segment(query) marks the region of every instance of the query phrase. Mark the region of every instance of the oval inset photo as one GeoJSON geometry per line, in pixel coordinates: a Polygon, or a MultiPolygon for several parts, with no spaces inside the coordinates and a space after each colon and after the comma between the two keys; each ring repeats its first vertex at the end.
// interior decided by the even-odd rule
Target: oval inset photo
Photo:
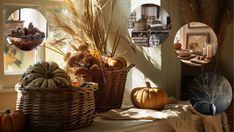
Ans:
{"type": "Polygon", "coordinates": [[[197,22],[191,22],[181,27],[176,34],[174,41],[173,47],[174,47],[177,57],[183,62],[191,66],[202,66],[208,63],[216,53],[218,47],[216,34],[214,32],[209,26],[203,23],[197,22]]]}
{"type": "Polygon", "coordinates": [[[19,49],[25,51],[29,51],[34,49],[42,43],[46,37],[47,29],[47,22],[45,18],[40,12],[35,9],[27,8],[24,8],[17,10],[14,12],[9,16],[5,25],[5,34],[7,38],[8,42],[8,43],[13,45],[19,49]]]}
{"type": "Polygon", "coordinates": [[[128,31],[135,45],[148,47],[161,45],[168,37],[170,29],[171,29],[171,20],[169,15],[166,10],[162,9],[161,7],[155,4],[144,4],[139,7],[136,8],[131,14],[128,20],[128,31]]]}
{"type": "Polygon", "coordinates": [[[213,115],[218,114],[225,111],[227,109],[231,102],[232,98],[232,88],[229,82],[223,75],[216,73],[205,73],[196,77],[193,81],[191,85],[190,90],[188,94],[189,99],[193,107],[199,112],[203,114],[209,115],[213,115]]]}

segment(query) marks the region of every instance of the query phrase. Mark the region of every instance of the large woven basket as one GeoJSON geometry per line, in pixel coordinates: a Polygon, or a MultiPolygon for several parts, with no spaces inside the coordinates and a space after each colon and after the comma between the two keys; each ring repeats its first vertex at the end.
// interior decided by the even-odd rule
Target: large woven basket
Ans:
{"type": "Polygon", "coordinates": [[[98,85],[98,90],[94,92],[95,96],[95,107],[97,112],[101,112],[110,110],[111,109],[116,109],[121,107],[123,99],[123,95],[124,93],[126,80],[128,71],[135,65],[129,65],[131,66],[120,68],[104,68],[102,73],[99,72],[97,73],[94,72],[90,74],[91,76],[91,81],[97,83],[98,85]]]}
{"type": "Polygon", "coordinates": [[[26,120],[26,131],[45,131],[47,132],[52,131],[67,130],[80,128],[88,126],[93,122],[95,111],[94,91],[98,88],[96,83],[85,83],[85,87],[74,89],[68,89],[61,90],[63,89],[55,90],[26,90],[19,86],[15,86],[18,93],[17,100],[17,109],[23,110],[26,120]]]}

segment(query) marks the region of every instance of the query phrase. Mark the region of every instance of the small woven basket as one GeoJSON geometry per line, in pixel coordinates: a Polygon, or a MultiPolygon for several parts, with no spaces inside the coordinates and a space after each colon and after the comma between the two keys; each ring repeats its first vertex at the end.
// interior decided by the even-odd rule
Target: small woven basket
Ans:
{"type": "Polygon", "coordinates": [[[142,31],[146,30],[146,24],[144,20],[140,20],[135,22],[134,21],[134,25],[133,30],[138,31],[142,31]]]}
{"type": "Polygon", "coordinates": [[[26,130],[35,131],[45,131],[50,132],[48,131],[70,130],[85,127],[90,125],[93,121],[95,110],[94,92],[97,87],[97,83],[85,83],[88,84],[86,88],[69,89],[49,90],[26,90],[20,86],[16,86],[16,91],[18,92],[17,101],[16,107],[24,112],[26,120],[26,130]]]}
{"type": "Polygon", "coordinates": [[[91,76],[91,81],[97,83],[98,85],[98,90],[94,92],[95,96],[95,107],[97,112],[101,112],[110,110],[111,109],[116,109],[121,107],[123,99],[123,95],[124,93],[126,80],[128,71],[135,65],[131,64],[130,66],[121,68],[115,67],[117,68],[104,68],[102,73],[99,72],[97,73],[94,72],[90,74],[91,76]]]}
{"type": "Polygon", "coordinates": [[[8,38],[13,45],[14,45],[18,48],[24,51],[29,51],[37,47],[38,46],[42,43],[44,38],[39,39],[35,40],[21,39],[22,38],[12,37],[8,37],[8,38]]]}

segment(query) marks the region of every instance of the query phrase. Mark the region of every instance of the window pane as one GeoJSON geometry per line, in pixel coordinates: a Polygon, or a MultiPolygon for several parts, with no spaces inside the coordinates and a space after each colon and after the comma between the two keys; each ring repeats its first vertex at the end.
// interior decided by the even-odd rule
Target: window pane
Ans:
{"type": "MultiPolygon", "coordinates": [[[[66,36],[68,35],[63,33],[65,32],[58,31],[53,29],[54,28],[49,28],[48,37],[50,39],[46,45],[45,52],[45,60],[48,61],[53,61],[59,64],[59,65],[62,69],[65,65],[65,63],[63,59],[64,55],[65,54],[72,51],[71,47],[67,46],[63,46],[68,44],[70,41],[70,36],[66,36]],[[53,45],[55,44],[49,44],[54,42],[59,39],[62,38],[66,38],[68,39],[64,40],[60,43],[53,45]]],[[[58,12],[61,12],[61,14],[65,14],[69,15],[69,12],[65,9],[61,7],[61,8],[57,9],[59,10],[54,9],[58,12]]]]}
{"type": "Polygon", "coordinates": [[[14,47],[13,46],[5,45],[4,48],[4,73],[7,74],[20,74],[24,72],[29,65],[34,63],[35,57],[35,51],[26,52],[20,51],[14,47]]]}
{"type": "Polygon", "coordinates": [[[45,60],[48,61],[53,61],[59,64],[59,65],[62,69],[64,65],[63,55],[59,53],[56,52],[60,52],[61,49],[64,53],[66,53],[66,49],[62,49],[63,48],[58,47],[58,49],[53,46],[52,46],[48,44],[47,45],[45,51],[46,52],[45,56],[45,60]]]}
{"type": "MultiPolygon", "coordinates": [[[[38,49],[30,51],[25,52],[18,49],[14,46],[9,44],[7,40],[8,39],[4,39],[4,73],[7,74],[19,74],[23,73],[28,66],[32,64],[38,59],[40,59],[36,57],[42,55],[38,55],[38,50],[41,50],[40,46],[38,49]]],[[[33,23],[34,27],[38,28],[41,32],[47,33],[47,22],[43,15],[41,13],[34,9],[27,8],[23,8],[23,9],[18,10],[11,14],[10,15],[8,10],[8,13],[6,9],[6,15],[8,14],[5,26],[5,35],[9,34],[10,29],[15,29],[18,27],[28,27],[28,25],[31,21],[33,23]]]]}

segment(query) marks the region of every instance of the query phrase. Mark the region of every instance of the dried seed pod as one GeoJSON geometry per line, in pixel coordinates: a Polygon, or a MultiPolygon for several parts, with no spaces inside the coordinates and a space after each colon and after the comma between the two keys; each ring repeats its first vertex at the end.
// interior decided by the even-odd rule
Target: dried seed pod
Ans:
{"type": "Polygon", "coordinates": [[[25,34],[25,32],[23,28],[22,28],[18,31],[20,35],[20,36],[24,36],[25,34]]]}
{"type": "Polygon", "coordinates": [[[28,35],[29,33],[28,29],[26,27],[22,28],[24,29],[25,35],[28,35]]]}
{"type": "Polygon", "coordinates": [[[90,54],[90,51],[88,50],[86,50],[82,52],[80,50],[80,52],[86,56],[90,54]]]}
{"type": "Polygon", "coordinates": [[[75,75],[88,74],[89,74],[88,68],[82,68],[84,67],[80,68],[77,68],[75,71],[75,75]]]}
{"type": "Polygon", "coordinates": [[[83,58],[82,62],[84,65],[84,66],[89,68],[90,67],[94,64],[95,64],[94,61],[95,63],[95,58],[91,55],[87,55],[83,58]]]}
{"type": "Polygon", "coordinates": [[[84,57],[84,55],[82,54],[77,54],[77,55],[70,57],[68,61],[68,65],[72,67],[76,67],[81,65],[80,64],[82,60],[84,57]]]}
{"type": "Polygon", "coordinates": [[[79,51],[83,52],[88,50],[88,45],[84,44],[82,44],[78,47],[78,51],[79,51]]]}
{"type": "Polygon", "coordinates": [[[34,38],[32,39],[37,40],[41,39],[41,34],[37,32],[37,33],[34,34],[34,38]]]}
{"type": "Polygon", "coordinates": [[[64,56],[63,58],[65,62],[66,61],[67,61],[70,56],[71,56],[71,52],[67,52],[64,56]]]}
{"type": "Polygon", "coordinates": [[[93,57],[93,64],[97,64],[99,67],[103,64],[105,63],[99,58],[93,57]]]}
{"type": "Polygon", "coordinates": [[[89,68],[91,69],[89,69],[91,73],[101,73],[101,68],[96,64],[93,65],[89,68]]]}
{"type": "Polygon", "coordinates": [[[11,29],[9,32],[8,36],[14,36],[15,31],[11,29]]]}
{"type": "Polygon", "coordinates": [[[28,26],[29,33],[30,32],[32,32],[34,27],[34,25],[30,22],[28,26]]]}
{"type": "Polygon", "coordinates": [[[46,37],[45,36],[45,33],[44,32],[40,32],[42,38],[46,37]]]}
{"type": "Polygon", "coordinates": [[[27,35],[28,37],[28,39],[33,40],[34,39],[34,35],[32,34],[27,35]]]}

